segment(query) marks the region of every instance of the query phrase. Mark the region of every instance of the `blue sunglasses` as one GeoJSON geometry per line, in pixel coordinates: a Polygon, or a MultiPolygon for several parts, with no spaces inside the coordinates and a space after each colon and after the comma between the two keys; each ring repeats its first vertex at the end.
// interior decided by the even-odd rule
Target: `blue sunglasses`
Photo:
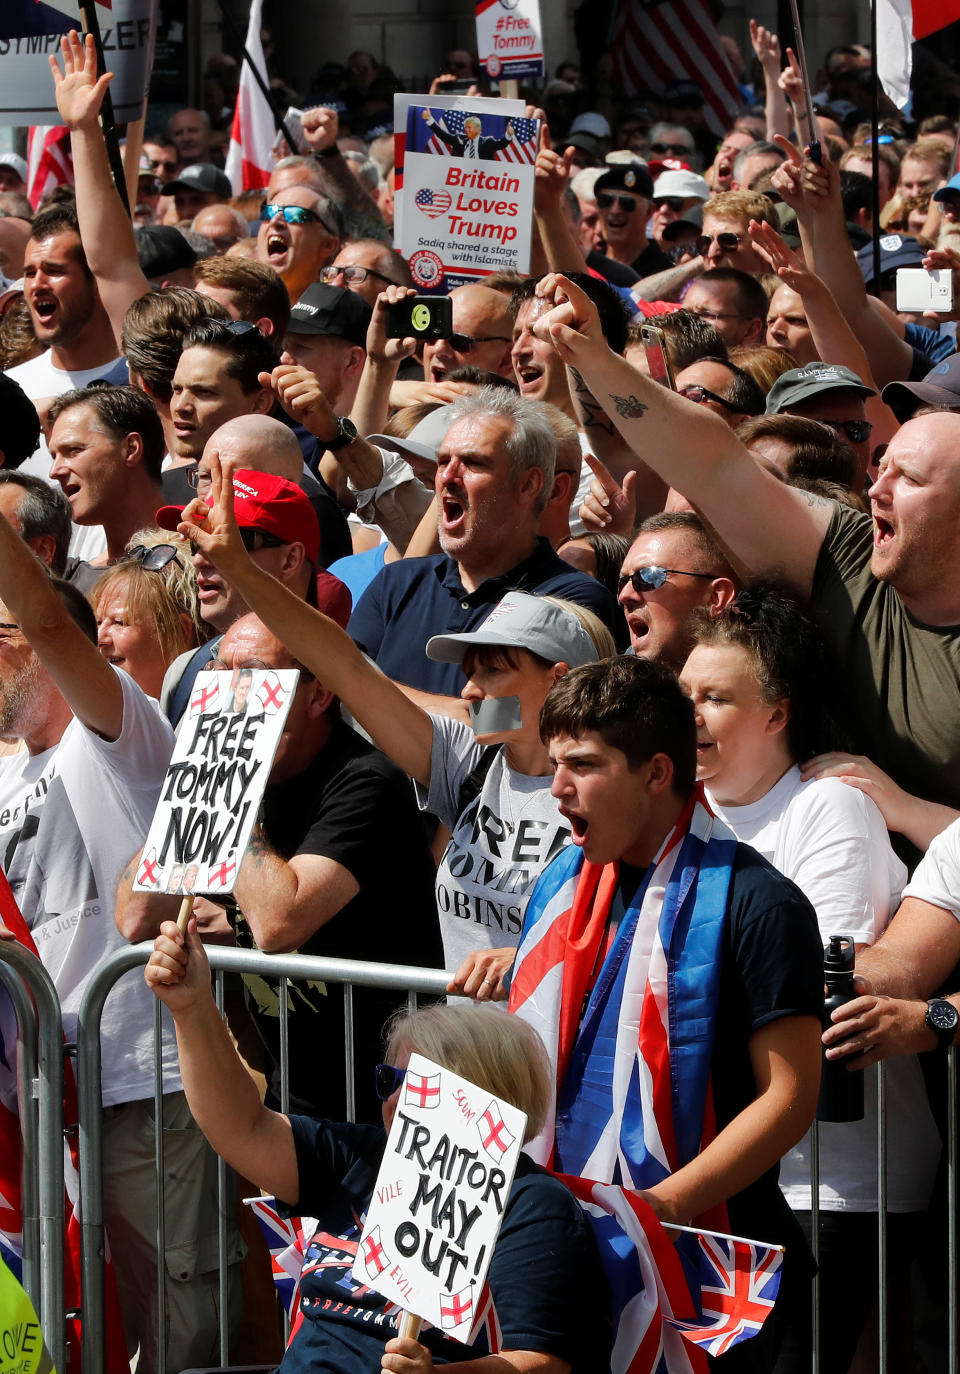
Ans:
{"type": "Polygon", "coordinates": [[[375,1090],[379,1099],[385,1103],[400,1087],[405,1077],[406,1070],[400,1069],[388,1064],[379,1064],[374,1068],[375,1080],[375,1090]]]}

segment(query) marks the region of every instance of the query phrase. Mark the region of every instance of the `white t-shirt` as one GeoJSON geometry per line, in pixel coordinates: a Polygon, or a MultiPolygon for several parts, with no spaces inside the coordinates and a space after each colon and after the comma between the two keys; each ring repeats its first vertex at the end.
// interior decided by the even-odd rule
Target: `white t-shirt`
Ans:
{"type": "MultiPolygon", "coordinates": [[[[57,745],[35,756],[25,752],[0,759],[0,850],[4,871],[61,1001],[66,1039],[76,1040],[79,1005],[90,976],[110,953],[127,946],[115,923],[115,895],[120,873],[146,837],[172,749],[173,734],[156,701],[146,696],[127,673],[116,672],[123,690],[123,727],[118,740],[109,743],[73,719],[57,745]]],[[[137,968],[116,982],[105,1003],[101,1033],[104,1106],[152,1097],[154,999],[137,968]]],[[[163,1059],[165,1091],[179,1089],[180,1081],[173,1025],[164,1011],[163,1059]]]]}
{"type": "Polygon", "coordinates": [[[470,952],[518,945],[529,893],[546,864],[569,842],[570,828],[561,817],[550,791],[552,777],[523,775],[509,767],[501,747],[476,796],[462,811],[458,803],[462,787],[485,754],[469,726],[446,717],[434,716],[430,788],[416,787],[421,807],[435,814],[453,832],[437,871],[436,894],[446,969],[455,971],[470,952]]]}
{"type": "MultiPolygon", "coordinates": [[[[722,806],[708,793],[711,806],[736,834],[800,887],[815,909],[824,944],[832,934],[850,934],[857,944],[874,944],[896,909],[907,871],[892,849],[880,810],[865,794],[832,778],[803,783],[795,766],[758,802],[743,806],[722,806]]],[[[941,1147],[916,1058],[912,1056],[886,1060],[888,1160],[888,1206],[891,1211],[912,1212],[926,1208],[941,1147]]],[[[864,1074],[864,1120],[851,1123],[820,1123],[820,1206],[831,1211],[874,1211],[877,1204],[876,1067],[864,1074]]],[[[780,1185],[790,1206],[798,1211],[811,1209],[809,1133],[781,1162],[780,1185]]]]}
{"type": "Polygon", "coordinates": [[[917,898],[945,910],[960,921],[960,818],[934,838],[904,891],[903,896],[917,898]]]}
{"type": "MultiPolygon", "coordinates": [[[[35,402],[61,395],[70,390],[84,387],[93,381],[104,380],[119,385],[129,385],[129,375],[125,358],[119,357],[93,368],[69,371],[55,367],[49,349],[37,357],[8,370],[7,375],[17,382],[31,401],[35,402]]],[[[70,554],[89,562],[105,550],[106,542],[101,526],[74,526],[70,547],[70,554]]],[[[51,482],[50,473],[52,461],[43,433],[36,451],[22,463],[19,470],[51,482]]]]}

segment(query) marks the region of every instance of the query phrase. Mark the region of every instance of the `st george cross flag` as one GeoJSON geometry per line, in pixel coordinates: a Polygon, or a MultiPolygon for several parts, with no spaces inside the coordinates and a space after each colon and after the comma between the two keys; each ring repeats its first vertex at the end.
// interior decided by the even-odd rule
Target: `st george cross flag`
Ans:
{"type": "Polygon", "coordinates": [[[912,41],[923,38],[960,19],[960,0],[911,0],[876,0],[877,40],[877,70],[883,89],[898,108],[903,109],[909,100],[912,68],[912,41]]]}
{"type": "Polygon", "coordinates": [[[772,1311],[778,1293],[783,1252],[781,1248],[753,1241],[706,1232],[699,1234],[702,1321],[698,1322],[682,1322],[670,1319],[684,1337],[714,1356],[720,1355],[738,1343],[756,1334],[772,1311]]]}
{"type": "Polygon", "coordinates": [[[434,1108],[438,1106],[440,1101],[440,1074],[431,1075],[416,1073],[408,1070],[404,1080],[404,1097],[405,1105],[423,1108],[434,1108]]]}
{"type": "Polygon", "coordinates": [[[672,82],[682,80],[695,82],[702,89],[707,126],[719,137],[731,126],[742,101],[707,0],[620,0],[615,17],[611,48],[620,85],[625,95],[634,96],[646,91],[660,92],[672,82]]]}
{"type": "MultiPolygon", "coordinates": [[[[274,161],[271,150],[276,134],[276,122],[272,111],[245,58],[242,67],[225,168],[235,194],[268,186],[274,161]]],[[[251,0],[246,41],[246,49],[265,84],[269,86],[261,38],[262,0],[251,0]]]]}
{"type": "Polygon", "coordinates": [[[477,1122],[482,1147],[489,1156],[499,1162],[514,1143],[515,1138],[507,1128],[497,1107],[495,1102],[491,1101],[486,1110],[482,1113],[477,1122]]]}

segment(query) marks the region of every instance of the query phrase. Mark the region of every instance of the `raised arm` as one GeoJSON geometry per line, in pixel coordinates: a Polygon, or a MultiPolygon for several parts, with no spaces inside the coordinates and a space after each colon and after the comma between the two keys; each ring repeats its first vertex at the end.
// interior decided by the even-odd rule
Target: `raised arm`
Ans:
{"type": "Polygon", "coordinates": [[[317,159],[325,178],[329,181],[342,215],[345,237],[350,239],[373,238],[389,244],[391,237],[376,203],[354,175],[337,147],[338,119],[337,112],[324,106],[304,111],[302,118],[302,127],[306,142],[317,159]]]}
{"type": "Polygon", "coordinates": [[[243,1176],[292,1206],[299,1200],[299,1178],[293,1135],[288,1118],[266,1108],[229,1035],[211,994],[209,965],[193,919],[184,935],[173,920],[164,922],[145,970],[146,984],[171,1011],[176,1029],[180,1071],[191,1112],[213,1149],[243,1176]]]}
{"type": "Polygon", "coordinates": [[[79,229],[84,252],[119,347],[123,319],[130,304],[150,291],[150,285],[140,268],[132,226],[113,181],[103,136],[99,123],[100,106],[112,73],[106,73],[98,79],[96,51],[93,38],[89,33],[83,43],[74,30],[60,40],[64,67],[62,74],[53,54],[49,59],[54,81],[58,111],[70,131],[79,229]]]}
{"type": "Polygon", "coordinates": [[[779,84],[781,64],[781,53],[778,35],[751,18],[749,27],[752,46],[763,71],[765,96],[766,138],[771,141],[776,134],[788,136],[790,132],[790,116],[787,104],[779,84]]]}
{"type": "Polygon", "coordinates": [[[429,715],[407,699],[397,686],[370,664],[346,633],[332,620],[311,607],[266,572],[256,566],[243,547],[233,512],[233,464],[221,464],[216,452],[212,456],[209,506],[198,498],[186,508],[180,532],[194,541],[241,595],[243,599],[295,657],[317,676],[324,686],[338,696],[383,752],[411,777],[425,785],[429,783],[432,748],[432,725],[429,715]]]}
{"type": "Polygon", "coordinates": [[[0,515],[0,598],[76,717],[87,727],[107,740],[116,740],[121,732],[123,721],[123,691],[116,672],[68,613],[51,583],[49,573],[4,516],[0,515]]]}
{"type": "Polygon", "coordinates": [[[381,433],[389,415],[391,388],[396,379],[401,362],[416,353],[417,343],[416,337],[392,338],[387,337],[387,311],[389,306],[416,295],[415,289],[392,285],[379,294],[374,305],[366,338],[366,357],[350,418],[356,426],[361,436],[381,433]]]}
{"type": "Polygon", "coordinates": [[[553,149],[548,125],[544,118],[540,130],[540,144],[535,166],[534,213],[548,268],[555,272],[587,272],[587,266],[584,256],[572,232],[563,208],[563,200],[569,181],[573,156],[576,151],[572,146],[561,153],[553,149]]]}
{"type": "Polygon", "coordinates": [[[537,290],[554,302],[554,309],[535,322],[534,330],[552,341],[563,359],[580,373],[590,392],[633,450],[659,478],[693,500],[733,554],[755,574],[784,577],[804,595],[810,590],[817,557],[834,505],[819,497],[787,487],[758,466],[722,419],[644,376],[606,346],[595,309],[582,292],[565,277],[547,277],[537,290]]]}

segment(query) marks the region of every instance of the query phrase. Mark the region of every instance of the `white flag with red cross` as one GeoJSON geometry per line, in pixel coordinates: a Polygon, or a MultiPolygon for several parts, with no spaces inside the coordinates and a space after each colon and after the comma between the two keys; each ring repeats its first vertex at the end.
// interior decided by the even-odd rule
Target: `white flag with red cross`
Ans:
{"type": "Polygon", "coordinates": [[[483,1148],[498,1164],[515,1142],[515,1138],[508,1129],[495,1099],[492,1099],[477,1121],[477,1126],[483,1148]]]}
{"type": "Polygon", "coordinates": [[[283,708],[287,700],[287,694],[276,672],[269,669],[265,674],[257,693],[257,698],[260,702],[266,714],[275,714],[283,708]]]}
{"type": "Polygon", "coordinates": [[[412,1073],[408,1068],[404,1081],[404,1100],[406,1106],[415,1106],[425,1109],[435,1108],[439,1105],[440,1097],[440,1074],[428,1075],[412,1073]]]}
{"type": "Polygon", "coordinates": [[[160,867],[157,860],[156,849],[152,849],[143,855],[137,878],[137,882],[140,887],[147,889],[159,888],[160,882],[160,867]]]}
{"type": "Polygon", "coordinates": [[[190,710],[190,716],[215,712],[219,707],[221,674],[210,672],[199,674],[195,682],[191,697],[190,710]]]}

